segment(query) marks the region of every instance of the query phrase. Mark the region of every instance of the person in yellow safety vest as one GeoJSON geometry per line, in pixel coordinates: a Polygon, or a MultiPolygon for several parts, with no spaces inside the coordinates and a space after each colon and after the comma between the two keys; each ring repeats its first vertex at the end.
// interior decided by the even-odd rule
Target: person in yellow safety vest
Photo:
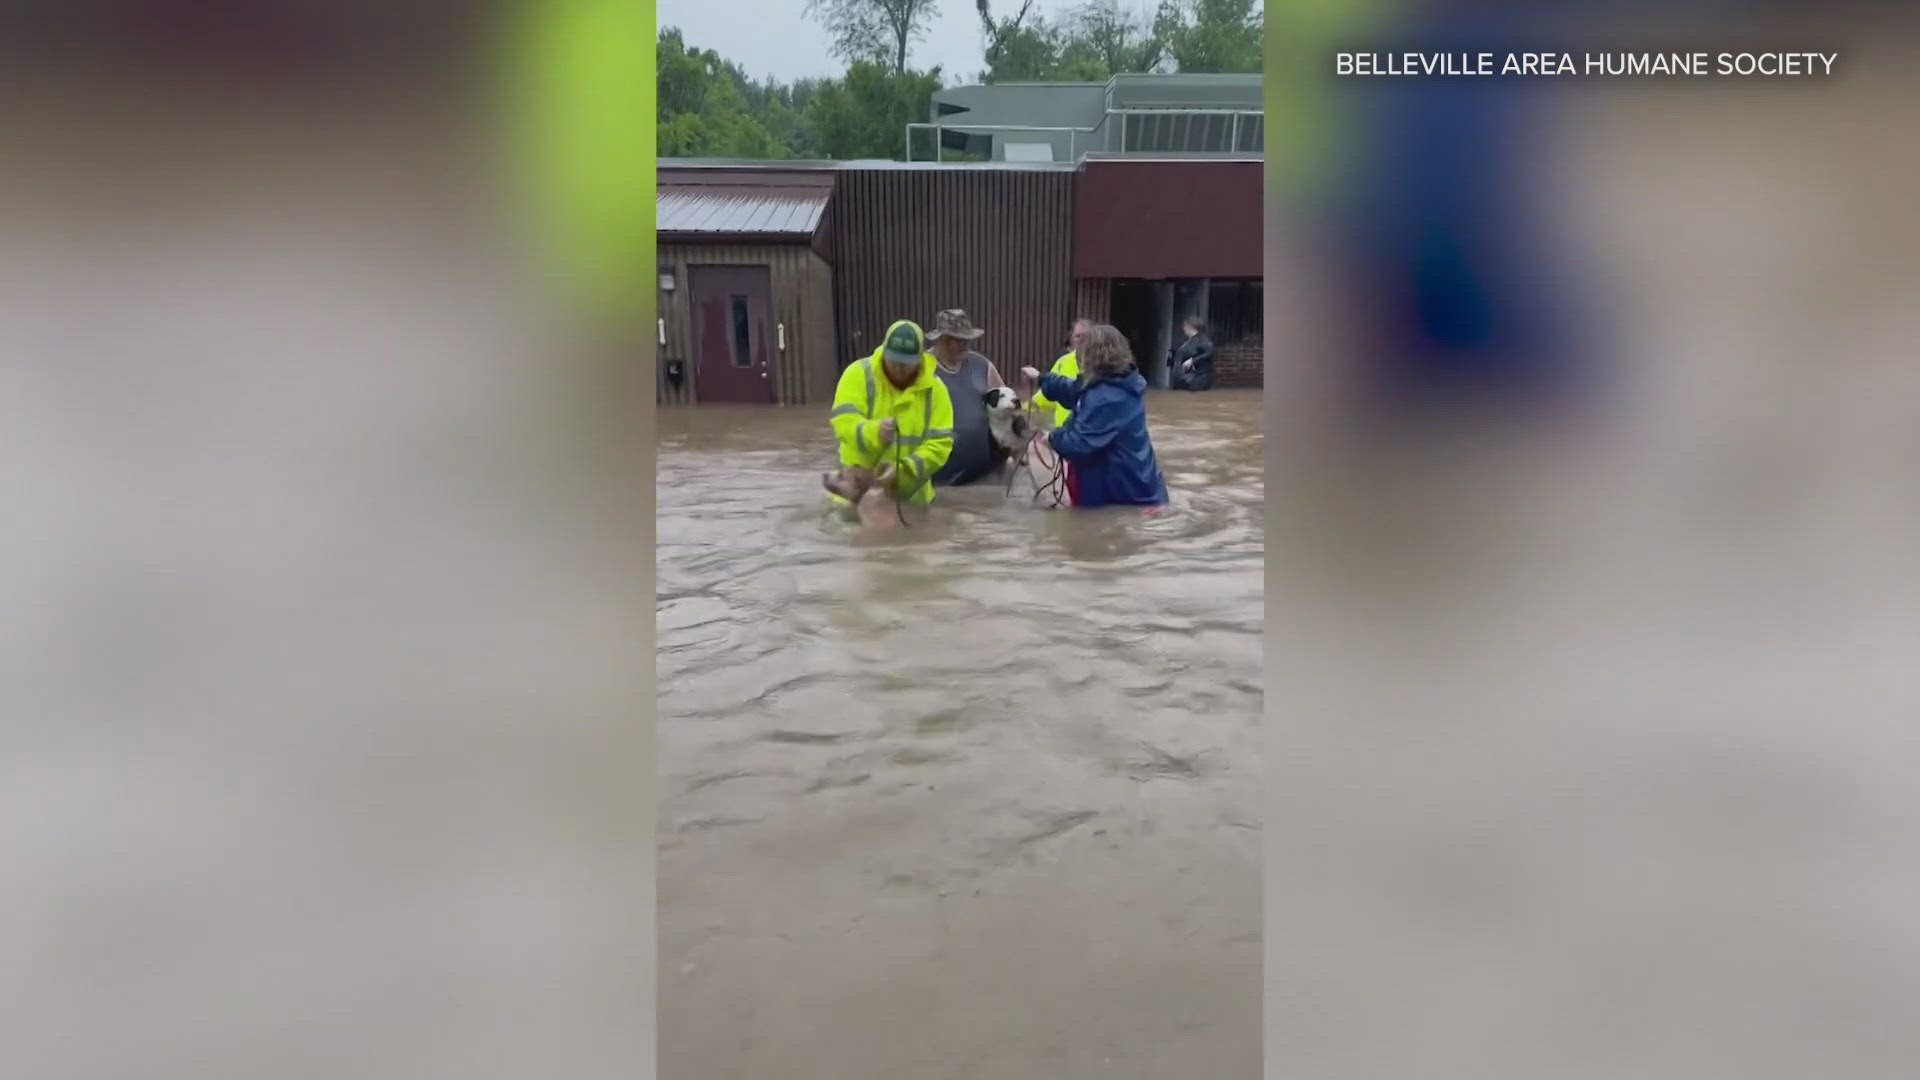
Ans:
{"type": "MultiPolygon", "coordinates": [[[[1070,336],[1070,351],[1056,360],[1049,373],[1071,380],[1077,379],[1080,373],[1078,358],[1078,353],[1085,345],[1092,326],[1090,320],[1081,317],[1073,324],[1070,336]]],[[[1036,392],[1032,399],[1035,405],[1043,409],[1049,407],[1053,409],[1053,426],[1057,428],[1064,425],[1071,412],[1068,407],[1053,402],[1042,393],[1036,392]]]]}
{"type": "Polygon", "coordinates": [[[839,379],[830,418],[843,468],[838,478],[830,476],[826,484],[837,506],[851,507],[873,482],[885,483],[896,500],[917,505],[929,504],[935,496],[931,478],[946,462],[952,450],[953,411],[948,391],[936,373],[936,359],[926,350],[924,335],[919,325],[903,319],[891,324],[879,349],[847,366],[839,379]]]}

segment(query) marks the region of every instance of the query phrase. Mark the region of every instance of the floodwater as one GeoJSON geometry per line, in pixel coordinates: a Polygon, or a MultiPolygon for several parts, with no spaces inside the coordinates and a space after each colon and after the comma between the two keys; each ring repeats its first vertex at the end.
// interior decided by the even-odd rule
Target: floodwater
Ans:
{"type": "Polygon", "coordinates": [[[1253,1077],[1259,1073],[1261,986],[1259,817],[1263,547],[1262,433],[1258,392],[1151,395],[1149,424],[1173,500],[1168,512],[1046,510],[997,481],[941,492],[940,515],[877,539],[826,520],[817,476],[834,463],[824,409],[663,409],[658,450],[659,758],[664,789],[659,842],[660,1070],[666,1080],[1024,1077],[1253,1077]]]}

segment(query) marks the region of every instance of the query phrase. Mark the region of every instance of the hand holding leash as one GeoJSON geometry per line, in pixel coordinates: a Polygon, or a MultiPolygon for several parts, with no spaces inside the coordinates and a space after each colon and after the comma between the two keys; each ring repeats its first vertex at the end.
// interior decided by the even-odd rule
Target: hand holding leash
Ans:
{"type": "Polygon", "coordinates": [[[891,445],[895,440],[897,433],[897,421],[890,417],[880,420],[878,430],[878,437],[881,445],[891,445]]]}

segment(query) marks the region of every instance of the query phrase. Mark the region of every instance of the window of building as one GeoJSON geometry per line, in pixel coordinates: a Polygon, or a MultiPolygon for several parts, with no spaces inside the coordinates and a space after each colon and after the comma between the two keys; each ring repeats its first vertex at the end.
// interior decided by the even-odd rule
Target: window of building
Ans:
{"type": "Polygon", "coordinates": [[[744,295],[735,294],[730,297],[731,303],[732,362],[735,367],[751,367],[753,363],[749,314],[749,298],[744,295]]]}
{"type": "Polygon", "coordinates": [[[1127,112],[1122,115],[1122,149],[1128,152],[1257,152],[1264,148],[1263,114],[1256,112],[1191,112],[1172,110],[1127,112]]]}
{"type": "Polygon", "coordinates": [[[1264,115],[1257,113],[1240,115],[1235,150],[1241,152],[1264,153],[1264,115]]]}
{"type": "Polygon", "coordinates": [[[1210,338],[1217,344],[1228,344],[1262,337],[1264,324],[1262,281],[1257,279],[1243,280],[1215,280],[1210,281],[1208,290],[1207,323],[1210,338]]]}

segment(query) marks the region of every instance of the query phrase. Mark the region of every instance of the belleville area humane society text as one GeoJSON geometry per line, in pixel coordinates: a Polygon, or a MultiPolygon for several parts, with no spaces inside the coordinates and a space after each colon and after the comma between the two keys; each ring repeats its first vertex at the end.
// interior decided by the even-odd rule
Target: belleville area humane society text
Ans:
{"type": "Polygon", "coordinates": [[[1402,77],[1549,76],[1743,76],[1786,77],[1831,75],[1839,54],[1816,52],[1598,52],[1579,55],[1566,52],[1394,52],[1390,53],[1342,52],[1336,54],[1336,75],[1344,76],[1402,77]]]}

